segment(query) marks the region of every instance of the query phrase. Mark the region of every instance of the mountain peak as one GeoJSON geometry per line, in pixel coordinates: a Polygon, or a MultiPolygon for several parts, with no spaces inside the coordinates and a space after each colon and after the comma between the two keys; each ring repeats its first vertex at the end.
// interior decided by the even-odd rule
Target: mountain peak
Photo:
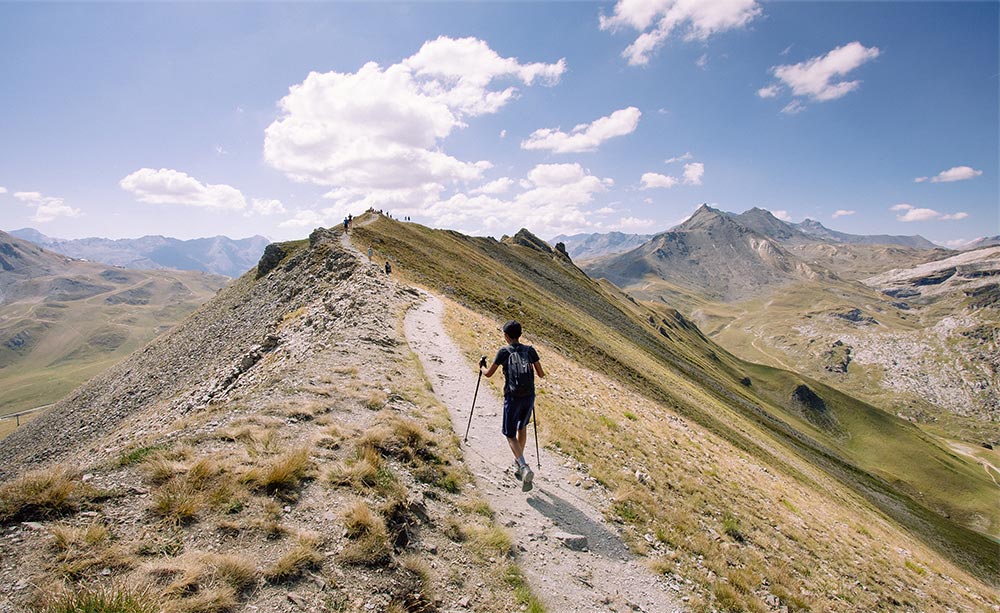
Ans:
{"type": "Polygon", "coordinates": [[[681,232],[698,230],[713,225],[717,224],[720,220],[725,219],[725,215],[722,211],[713,208],[703,203],[690,217],[676,228],[675,231],[681,232]]]}
{"type": "Polygon", "coordinates": [[[523,246],[548,254],[553,254],[554,252],[550,245],[523,227],[512,237],[506,237],[502,242],[523,246]]]}

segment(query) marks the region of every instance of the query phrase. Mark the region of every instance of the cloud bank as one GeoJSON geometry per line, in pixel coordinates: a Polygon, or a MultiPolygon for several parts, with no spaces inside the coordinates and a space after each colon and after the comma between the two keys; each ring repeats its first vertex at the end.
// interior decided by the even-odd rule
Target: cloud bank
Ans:
{"type": "Polygon", "coordinates": [[[468,119],[495,113],[515,98],[519,90],[509,82],[530,86],[536,83],[555,85],[567,67],[562,59],[554,63],[521,63],[515,58],[503,58],[482,41],[474,38],[455,39],[444,36],[425,43],[415,55],[385,68],[371,61],[353,73],[311,72],[303,82],[292,86],[279,105],[282,115],[265,130],[264,153],[266,162],[292,179],[334,188],[326,195],[340,211],[434,203],[447,187],[479,180],[492,164],[487,160],[470,161],[458,159],[442,151],[441,144],[454,130],[464,128],[468,119]]]}

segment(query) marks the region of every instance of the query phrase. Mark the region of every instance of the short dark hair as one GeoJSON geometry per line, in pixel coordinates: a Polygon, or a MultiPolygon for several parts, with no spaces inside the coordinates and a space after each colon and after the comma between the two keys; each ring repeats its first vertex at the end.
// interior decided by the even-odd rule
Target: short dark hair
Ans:
{"type": "Polygon", "coordinates": [[[520,337],[522,332],[522,328],[520,323],[512,319],[503,325],[502,330],[507,336],[513,339],[516,339],[520,337]]]}

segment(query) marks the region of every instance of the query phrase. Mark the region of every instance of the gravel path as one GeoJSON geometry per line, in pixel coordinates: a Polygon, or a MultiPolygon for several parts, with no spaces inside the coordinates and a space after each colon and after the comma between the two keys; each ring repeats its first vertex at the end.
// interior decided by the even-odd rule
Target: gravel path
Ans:
{"type": "MultiPolygon", "coordinates": [[[[559,464],[564,460],[542,449],[540,470],[534,455],[533,441],[529,441],[528,459],[536,473],[533,490],[525,494],[509,469],[514,459],[499,429],[503,401],[484,383],[479,389],[465,456],[479,488],[515,542],[521,567],[534,591],[550,612],[614,611],[671,612],[683,610],[670,584],[647,569],[627,548],[613,526],[609,525],[598,510],[595,495],[570,485],[582,476],[573,469],[559,464]]],[[[444,306],[439,298],[428,295],[426,301],[408,311],[404,325],[408,343],[418,356],[438,398],[448,406],[456,433],[463,437],[468,422],[477,380],[475,365],[468,363],[445,331],[442,321],[444,306]]]]}

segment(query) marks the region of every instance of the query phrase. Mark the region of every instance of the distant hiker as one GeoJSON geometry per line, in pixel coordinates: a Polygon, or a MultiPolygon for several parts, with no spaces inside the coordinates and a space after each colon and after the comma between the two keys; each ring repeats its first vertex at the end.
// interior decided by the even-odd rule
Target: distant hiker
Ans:
{"type": "MultiPolygon", "coordinates": [[[[502,367],[505,379],[502,431],[507,440],[515,459],[515,477],[522,482],[522,491],[532,490],[533,472],[523,456],[527,438],[527,425],[533,413],[535,398],[534,375],[545,376],[536,351],[533,346],[520,344],[519,340],[522,332],[521,323],[512,320],[503,325],[502,331],[508,345],[500,348],[497,353],[492,365],[483,374],[489,378],[494,374],[498,367],[502,367]]],[[[485,358],[480,361],[480,368],[485,368],[485,358]]]]}
{"type": "Polygon", "coordinates": [[[343,227],[345,232],[349,231],[348,230],[349,222],[348,218],[345,218],[343,222],[343,227]]]}
{"type": "Polygon", "coordinates": [[[392,268],[390,263],[388,260],[385,262],[385,266],[384,268],[387,275],[391,274],[392,268]]]}
{"type": "Polygon", "coordinates": [[[368,255],[368,259],[371,260],[373,255],[373,251],[372,247],[369,247],[367,253],[368,255]]]}

